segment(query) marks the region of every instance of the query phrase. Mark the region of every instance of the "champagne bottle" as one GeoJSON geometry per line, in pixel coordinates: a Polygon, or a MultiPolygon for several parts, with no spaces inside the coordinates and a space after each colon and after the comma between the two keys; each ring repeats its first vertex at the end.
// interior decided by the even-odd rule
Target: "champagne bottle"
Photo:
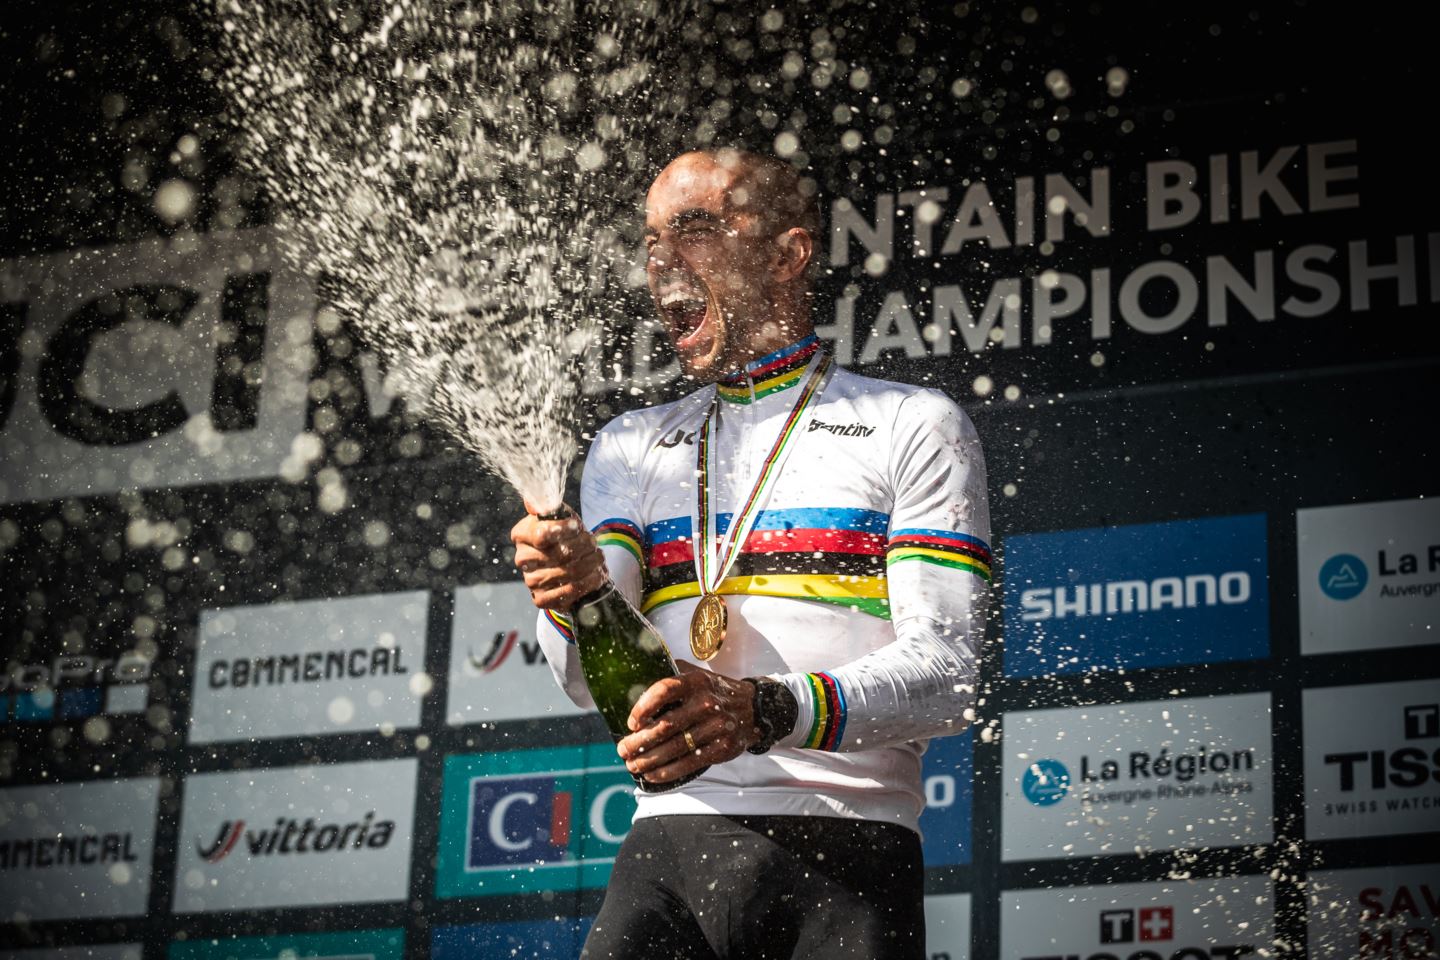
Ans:
{"type": "MultiPolygon", "coordinates": [[[[635,703],[649,686],[662,679],[679,675],[674,660],[659,633],[611,582],[580,600],[572,614],[574,638],[586,684],[616,743],[629,734],[628,719],[635,703]]],[[[673,781],[657,784],[633,776],[642,791],[655,793],[675,788],[698,777],[707,767],[673,781]]]]}

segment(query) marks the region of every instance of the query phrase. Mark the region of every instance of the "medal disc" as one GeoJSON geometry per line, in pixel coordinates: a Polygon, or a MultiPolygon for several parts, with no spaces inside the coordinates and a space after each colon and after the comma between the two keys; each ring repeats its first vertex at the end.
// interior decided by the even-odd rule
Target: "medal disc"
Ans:
{"type": "Polygon", "coordinates": [[[690,627],[690,643],[692,652],[700,661],[708,661],[718,653],[725,637],[728,615],[726,604],[719,595],[712,593],[702,595],[692,616],[690,627]]]}

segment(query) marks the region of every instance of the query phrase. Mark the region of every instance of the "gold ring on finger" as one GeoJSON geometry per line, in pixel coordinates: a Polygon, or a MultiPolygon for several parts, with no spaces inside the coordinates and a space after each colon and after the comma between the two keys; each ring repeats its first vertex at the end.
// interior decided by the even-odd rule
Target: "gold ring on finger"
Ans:
{"type": "Polygon", "coordinates": [[[691,752],[699,753],[699,749],[690,731],[686,730],[683,734],[684,739],[691,752]]]}

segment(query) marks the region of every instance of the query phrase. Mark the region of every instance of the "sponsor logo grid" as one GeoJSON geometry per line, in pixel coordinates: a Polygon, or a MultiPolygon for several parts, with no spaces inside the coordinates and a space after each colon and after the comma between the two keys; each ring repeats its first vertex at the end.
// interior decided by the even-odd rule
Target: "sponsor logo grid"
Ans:
{"type": "MultiPolygon", "coordinates": [[[[524,588],[508,582],[456,588],[441,728],[424,731],[449,747],[439,774],[423,777],[418,759],[369,760],[186,775],[178,826],[167,827],[157,811],[168,788],[152,777],[0,788],[0,922],[143,916],[156,881],[183,916],[366,903],[404,904],[417,863],[434,855],[433,896],[439,901],[504,904],[509,896],[601,890],[634,808],[628,779],[606,743],[484,753],[459,749],[460,735],[473,726],[581,715],[552,682],[524,588]],[[416,846],[420,794],[438,787],[440,825],[435,849],[416,846]],[[174,832],[174,874],[153,878],[157,829],[174,832]]],[[[999,800],[981,802],[999,824],[999,862],[1103,858],[1132,851],[1263,846],[1274,839],[1276,796],[1269,693],[1224,694],[1205,700],[1146,699],[1101,707],[1004,710],[999,800]]],[[[1263,514],[1020,535],[1006,540],[1003,677],[1018,678],[1269,660],[1274,553],[1263,514]]],[[[417,732],[427,691],[428,590],[200,611],[184,739],[195,748],[383,730],[417,732]]],[[[1303,690],[1303,804],[1309,841],[1433,833],[1440,807],[1440,681],[1424,680],[1303,690]]],[[[1440,499],[1304,508],[1295,515],[1301,652],[1307,655],[1433,644],[1440,600],[1440,499]]],[[[1030,957],[1233,957],[1253,955],[1274,935],[1270,881],[1244,876],[1227,881],[1008,891],[1002,895],[1001,954],[1030,957]],[[1053,916],[1048,924],[1011,922],[1012,915],[1053,916]]],[[[1311,872],[1308,893],[1311,955],[1431,956],[1436,946],[1437,886],[1434,865],[1311,872]]],[[[0,674],[0,725],[26,731],[146,713],[152,702],[152,655],[124,649],[115,654],[67,653],[7,662],[0,674]]],[[[976,745],[969,735],[933,742],[924,763],[926,866],[968,869],[974,862],[976,745]]],[[[401,960],[405,929],[171,943],[169,960],[312,957],[333,960],[401,960]]],[[[573,956],[590,920],[587,916],[434,927],[431,955],[523,946],[573,956]]],[[[973,902],[971,891],[929,897],[931,956],[969,956],[973,902]]],[[[196,482],[168,441],[157,444],[165,483],[196,482]]],[[[814,423],[837,439],[868,437],[869,423],[814,423]]],[[[284,437],[257,434],[252,443],[278,463],[284,437]]],[[[244,457],[216,466],[219,480],[245,477],[244,457]]],[[[76,490],[92,482],[89,465],[61,475],[76,490]]],[[[661,447],[691,446],[694,438],[682,431],[656,442],[661,447]]],[[[95,945],[95,957],[111,947],[134,960],[134,945],[95,945]]]]}
{"type": "MultiPolygon", "coordinates": [[[[1268,694],[1244,694],[1199,701],[1159,701],[1007,714],[1001,860],[1103,857],[1116,850],[1218,847],[1269,842],[1272,803],[1268,694]],[[1202,804],[1211,828],[1179,832],[1168,823],[1172,811],[1202,804]]],[[[297,803],[298,796],[332,793],[354,764],[333,766],[321,777],[294,769],[193,775],[188,782],[173,900],[177,913],[404,899],[409,874],[417,769],[413,761],[390,761],[391,771],[370,770],[347,781],[344,809],[297,803]],[[330,875],[344,856],[389,856],[372,889],[325,893],[305,887],[297,864],[333,863],[311,877],[330,875]],[[287,865],[269,893],[215,872],[234,866],[257,877],[273,864],[287,865]],[[358,797],[361,783],[387,785],[371,804],[358,797]],[[275,776],[293,783],[265,786],[275,776]]],[[[446,757],[435,895],[443,899],[602,889],[634,808],[629,780],[607,744],[446,757]]],[[[1307,833],[1311,839],[1425,831],[1440,801],[1440,680],[1304,690],[1307,833]],[[1362,725],[1326,718],[1367,718],[1362,725]]],[[[380,597],[371,611],[355,615],[352,601],[320,601],[336,605],[306,630],[269,630],[290,645],[227,657],[200,647],[191,730],[194,743],[220,738],[194,735],[207,691],[289,686],[291,692],[353,683],[382,683],[425,664],[424,593],[380,597]],[[337,646],[341,655],[296,653],[318,636],[344,639],[346,616],[385,636],[369,645],[337,646]],[[379,610],[420,610],[418,640],[403,642],[374,624],[379,610]]],[[[451,647],[448,725],[466,725],[461,691],[509,669],[515,683],[537,692],[555,689],[517,584],[489,584],[457,590],[451,647]]],[[[974,774],[973,737],[935,740],[925,758],[925,857],[930,868],[969,864],[974,774]]],[[[114,865],[145,872],[134,831],[66,834],[6,840],[0,845],[3,872],[114,865]]],[[[1169,943],[1176,923],[1173,904],[1099,910],[1095,922],[1099,944],[1169,943]]],[[[149,676],[149,663],[70,658],[11,670],[11,684],[149,676]]],[[[505,687],[494,688],[483,716],[518,720],[553,711],[523,696],[505,707],[505,687]]],[[[229,720],[232,738],[335,731],[303,722],[269,729],[243,718],[229,720]]],[[[239,607],[201,620],[212,624],[229,615],[221,633],[241,633],[249,610],[239,607]]],[[[946,906],[948,940],[956,938],[958,894],[930,899],[946,906]]],[[[1428,885],[1418,884],[1395,895],[1422,910],[1428,885]]],[[[574,923],[560,923],[552,932],[558,944],[576,935],[574,923]]],[[[1417,942],[1425,936],[1406,927],[1397,943],[1417,942]]],[[[1211,944],[1211,956],[1228,956],[1225,944],[1211,944]]]]}

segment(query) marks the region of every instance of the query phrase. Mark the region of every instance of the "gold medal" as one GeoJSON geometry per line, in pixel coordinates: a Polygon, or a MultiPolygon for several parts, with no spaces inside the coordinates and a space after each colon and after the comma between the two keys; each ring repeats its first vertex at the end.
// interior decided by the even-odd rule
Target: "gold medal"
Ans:
{"type": "Polygon", "coordinates": [[[690,644],[692,653],[701,661],[709,661],[719,652],[724,640],[727,627],[728,615],[726,604],[720,596],[714,593],[705,593],[700,598],[692,617],[690,625],[690,644]]]}

